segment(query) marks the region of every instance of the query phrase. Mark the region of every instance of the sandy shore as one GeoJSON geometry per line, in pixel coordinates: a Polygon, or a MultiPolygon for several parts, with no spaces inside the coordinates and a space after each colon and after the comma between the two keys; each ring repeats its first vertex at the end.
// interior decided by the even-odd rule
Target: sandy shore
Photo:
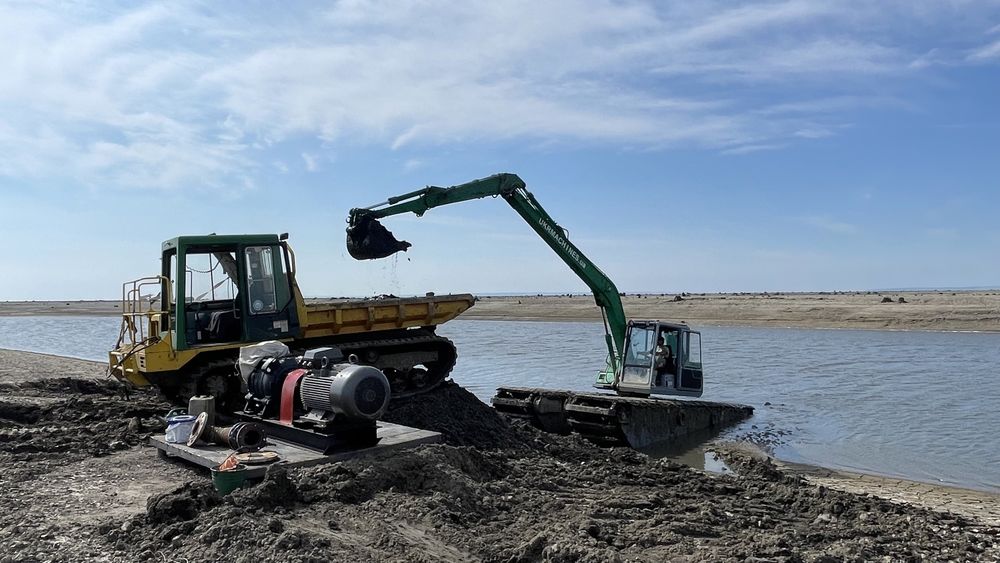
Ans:
{"type": "MultiPolygon", "coordinates": [[[[756,326],[919,330],[1000,331],[1000,292],[934,292],[851,293],[826,294],[808,293],[742,294],[628,295],[622,299],[627,314],[631,318],[683,321],[693,325],[756,326]]],[[[590,296],[545,297],[484,297],[471,309],[462,315],[462,319],[559,320],[601,320],[600,311],[590,296]]]]}
{"type": "Polygon", "coordinates": [[[739,449],[724,454],[736,475],[710,474],[620,448],[601,449],[577,438],[542,434],[523,424],[511,424],[456,384],[394,406],[387,419],[443,432],[445,443],[300,470],[270,472],[263,483],[222,499],[213,493],[208,476],[182,463],[162,460],[141,442],[149,432],[163,432],[156,415],[169,407],[150,393],[137,392],[125,400],[114,382],[104,378],[102,364],[22,352],[0,351],[0,496],[6,509],[0,512],[0,560],[187,561],[203,560],[362,561],[694,561],[995,560],[1000,554],[996,495],[801,467],[786,467],[739,449]]]}
{"type": "MultiPolygon", "coordinates": [[[[629,295],[622,298],[628,317],[681,321],[694,325],[750,326],[966,331],[1000,331],[1000,290],[951,292],[939,291],[905,292],[792,293],[735,294],[629,295]]],[[[481,297],[473,308],[462,315],[462,319],[568,321],[599,321],[602,315],[590,295],[571,296],[481,297]]],[[[121,305],[116,301],[32,301],[28,302],[0,302],[0,316],[27,315],[118,315],[121,305]]]]}
{"type": "Polygon", "coordinates": [[[116,300],[85,300],[83,301],[0,301],[0,316],[26,316],[49,315],[76,315],[99,316],[116,316],[121,314],[121,302],[116,300]]]}

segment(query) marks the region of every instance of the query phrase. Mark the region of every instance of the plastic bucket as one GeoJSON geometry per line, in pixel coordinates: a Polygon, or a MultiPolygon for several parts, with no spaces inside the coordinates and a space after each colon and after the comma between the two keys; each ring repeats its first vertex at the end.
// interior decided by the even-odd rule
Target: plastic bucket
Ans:
{"type": "Polygon", "coordinates": [[[165,440],[169,443],[186,443],[194,426],[196,418],[195,416],[185,414],[174,416],[167,418],[167,428],[165,434],[165,440]]]}
{"type": "Polygon", "coordinates": [[[213,467],[211,471],[213,484],[216,491],[221,495],[226,495],[243,486],[246,480],[246,466],[242,464],[238,464],[233,470],[221,471],[213,467]]]}

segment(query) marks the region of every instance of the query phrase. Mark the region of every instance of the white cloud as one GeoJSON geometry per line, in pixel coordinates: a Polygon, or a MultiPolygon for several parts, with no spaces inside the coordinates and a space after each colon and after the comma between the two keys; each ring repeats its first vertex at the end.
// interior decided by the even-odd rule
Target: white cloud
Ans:
{"type": "Polygon", "coordinates": [[[787,145],[772,143],[760,143],[758,144],[744,144],[733,148],[725,149],[721,151],[724,154],[736,155],[747,154],[764,151],[775,150],[782,148],[787,145]]]}
{"type": "Polygon", "coordinates": [[[814,127],[813,128],[805,128],[794,131],[793,136],[806,139],[816,139],[829,137],[835,134],[831,129],[814,127]]]}
{"type": "Polygon", "coordinates": [[[301,156],[304,162],[307,171],[311,172],[315,172],[319,169],[319,165],[317,156],[309,153],[302,153],[301,156]]]}
{"type": "Polygon", "coordinates": [[[1000,59],[1000,40],[998,40],[974,50],[967,56],[970,61],[985,61],[993,59],[1000,59]]]}
{"type": "Polygon", "coordinates": [[[885,77],[910,77],[953,60],[988,61],[1000,56],[1000,43],[958,46],[935,39],[953,31],[966,35],[995,13],[994,4],[962,4],[960,8],[933,2],[853,2],[758,1],[745,4],[597,0],[583,4],[572,0],[449,3],[430,0],[349,0],[321,8],[307,3],[277,10],[264,6],[235,11],[183,3],[91,8],[85,5],[7,5],[0,8],[0,30],[6,46],[0,65],[0,174],[17,179],[59,173],[84,185],[152,188],[244,186],[263,163],[301,156],[308,171],[319,165],[309,146],[336,143],[370,144],[398,150],[409,146],[516,140],[541,144],[597,144],[658,149],[673,147],[704,148],[738,154],[775,148],[837,133],[858,107],[902,107],[906,92],[870,95],[873,85],[885,93],[885,77]]]}
{"type": "Polygon", "coordinates": [[[908,66],[913,69],[921,69],[936,64],[946,64],[947,60],[943,59],[939,49],[934,48],[912,60],[908,66]]]}
{"type": "Polygon", "coordinates": [[[425,166],[425,162],[421,159],[412,158],[406,160],[403,164],[404,171],[409,172],[416,170],[425,166]]]}
{"type": "Polygon", "coordinates": [[[228,120],[213,121],[205,110],[210,104],[192,87],[189,77],[208,59],[201,55],[148,42],[184,18],[184,10],[154,5],[94,23],[77,20],[89,14],[9,8],[0,9],[0,30],[10,51],[0,61],[0,102],[11,110],[0,110],[0,121],[7,122],[0,134],[0,173],[15,178],[68,178],[91,187],[207,187],[246,183],[254,164],[246,157],[240,134],[228,120]]]}
{"type": "Polygon", "coordinates": [[[755,110],[755,113],[764,116],[827,116],[862,108],[868,109],[873,108],[907,109],[911,106],[903,99],[885,96],[836,96],[830,97],[807,99],[800,99],[795,101],[774,103],[755,110]]]}

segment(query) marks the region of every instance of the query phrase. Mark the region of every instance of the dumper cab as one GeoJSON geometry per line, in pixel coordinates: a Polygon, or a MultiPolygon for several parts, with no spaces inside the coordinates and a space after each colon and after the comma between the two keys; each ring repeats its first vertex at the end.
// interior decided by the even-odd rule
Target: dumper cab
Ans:
{"type": "Polygon", "coordinates": [[[299,331],[299,322],[288,248],[284,240],[275,235],[178,236],[177,237],[164,242],[162,252],[162,276],[175,283],[174,291],[163,290],[161,295],[170,295],[169,302],[164,298],[162,308],[170,324],[174,350],[235,342],[255,342],[290,337],[299,331]]]}
{"type": "Polygon", "coordinates": [[[176,387],[181,380],[164,380],[197,358],[203,359],[194,368],[202,370],[217,368],[224,374],[231,364],[228,355],[244,343],[296,338],[301,331],[301,298],[294,279],[294,258],[283,236],[271,234],[179,236],[162,243],[161,274],[123,283],[122,302],[123,320],[118,343],[109,355],[109,374],[141,386],[156,383],[176,387]]]}

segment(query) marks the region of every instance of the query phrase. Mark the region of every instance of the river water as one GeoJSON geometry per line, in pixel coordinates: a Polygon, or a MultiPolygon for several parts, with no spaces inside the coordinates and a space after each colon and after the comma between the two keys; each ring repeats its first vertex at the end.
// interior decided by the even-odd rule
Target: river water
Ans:
{"type": "MultiPolygon", "coordinates": [[[[757,409],[753,418],[728,434],[733,436],[765,430],[784,434],[774,452],[780,459],[1000,492],[1000,334],[719,327],[702,327],[706,388],[702,399],[750,404],[757,409]]],[[[529,386],[588,390],[604,360],[604,337],[600,323],[581,322],[453,321],[439,328],[439,333],[454,340],[460,356],[452,377],[487,403],[497,386],[529,386]]],[[[18,349],[104,361],[118,334],[118,317],[0,317],[0,348],[18,349]]]]}

